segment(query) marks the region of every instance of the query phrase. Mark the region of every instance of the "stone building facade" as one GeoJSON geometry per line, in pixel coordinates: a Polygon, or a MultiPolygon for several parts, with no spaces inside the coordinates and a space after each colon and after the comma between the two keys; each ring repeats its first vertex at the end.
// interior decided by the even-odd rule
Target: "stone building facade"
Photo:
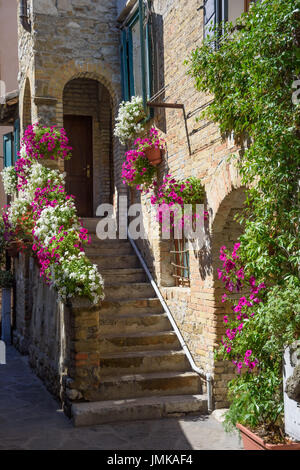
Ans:
{"type": "MultiPolygon", "coordinates": [[[[233,373],[232,367],[214,359],[214,350],[224,332],[223,317],[225,310],[221,302],[222,286],[217,277],[220,245],[232,246],[243,231],[233,217],[243,204],[245,196],[236,167],[229,157],[240,152],[232,139],[222,137],[217,126],[206,120],[195,121],[213,98],[197,92],[184,64],[192,49],[202,45],[206,19],[211,2],[200,0],[156,0],[140,2],[131,0],[31,0],[27,2],[28,11],[27,28],[19,20],[19,77],[21,134],[28,124],[38,121],[44,124],[64,126],[70,116],[91,117],[93,140],[92,200],[87,208],[86,216],[95,216],[97,207],[101,202],[113,202],[117,212],[119,195],[129,194],[131,202],[139,200],[139,194],[127,191],[121,180],[121,169],[124,150],[113,135],[113,125],[124,91],[124,75],[122,92],[122,61],[120,55],[122,37],[128,30],[131,16],[135,14],[142,3],[148,44],[146,64],[147,79],[144,83],[145,98],[153,103],[184,104],[186,116],[187,133],[182,109],[155,107],[150,117],[149,125],[155,124],[166,141],[167,149],[163,162],[158,169],[159,181],[168,173],[181,180],[191,176],[199,178],[205,186],[207,210],[209,214],[204,247],[190,246],[190,287],[176,286],[172,271],[171,256],[172,246],[170,242],[162,239],[158,226],[152,226],[148,216],[150,208],[149,197],[142,197],[143,215],[147,238],[137,243],[198,366],[213,375],[215,407],[226,406],[226,386],[233,373]]],[[[248,7],[249,2],[233,1],[239,13],[248,7]]],[[[22,272],[25,266],[19,268],[20,292],[24,291],[22,272]]],[[[54,354],[50,361],[59,360],[54,354]]],[[[23,311],[26,302],[23,298],[23,311]]]]}

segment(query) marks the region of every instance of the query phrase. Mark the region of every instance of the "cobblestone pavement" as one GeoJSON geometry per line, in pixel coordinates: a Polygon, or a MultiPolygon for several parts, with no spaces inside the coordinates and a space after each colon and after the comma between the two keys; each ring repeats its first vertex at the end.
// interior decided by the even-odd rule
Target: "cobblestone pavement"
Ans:
{"type": "Polygon", "coordinates": [[[226,434],[221,424],[212,416],[196,416],[184,418],[178,418],[103,425],[84,428],[74,428],[72,424],[60,409],[59,405],[48,392],[42,383],[34,374],[28,365],[26,357],[20,355],[12,346],[7,349],[7,365],[0,365],[0,450],[57,450],[165,450],[237,450],[242,448],[237,435],[226,434]]]}

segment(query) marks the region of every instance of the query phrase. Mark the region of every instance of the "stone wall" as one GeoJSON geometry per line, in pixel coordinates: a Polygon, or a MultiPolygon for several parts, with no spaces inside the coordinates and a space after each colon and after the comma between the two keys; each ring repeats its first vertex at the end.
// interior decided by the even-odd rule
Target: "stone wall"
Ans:
{"type": "MultiPolygon", "coordinates": [[[[95,80],[105,88],[110,96],[105,99],[111,102],[112,111],[109,107],[110,119],[114,120],[121,97],[121,89],[119,47],[119,33],[116,20],[117,14],[116,2],[108,0],[95,1],[85,0],[30,0],[30,12],[31,32],[26,31],[19,22],[19,50],[20,72],[19,76],[21,128],[23,133],[25,127],[30,121],[50,125],[55,124],[63,128],[63,95],[65,87],[72,79],[90,79],[95,80]],[[31,119],[28,119],[28,108],[31,113],[31,119]],[[28,102],[28,92],[30,88],[30,99],[28,102]]],[[[121,149],[117,140],[113,139],[112,146],[106,128],[102,132],[102,149],[111,145],[111,151],[113,155],[113,169],[105,168],[103,176],[104,180],[102,185],[104,202],[113,197],[116,202],[119,193],[125,192],[121,180],[121,149]],[[114,177],[114,182],[108,181],[112,173],[114,177]]],[[[108,119],[104,112],[100,117],[101,125],[104,119],[108,119]]],[[[97,194],[95,207],[100,200],[101,195],[97,194]]],[[[109,152],[105,151],[105,159],[109,152]]]]}
{"type": "Polygon", "coordinates": [[[48,287],[40,277],[39,268],[33,258],[28,258],[25,254],[20,254],[15,261],[16,285],[17,293],[15,297],[13,343],[22,354],[28,354],[30,364],[37,374],[44,382],[51,393],[62,399],[62,378],[67,375],[70,365],[70,339],[72,335],[68,308],[58,301],[56,292],[48,287]]]}
{"type": "Polygon", "coordinates": [[[100,372],[99,331],[99,307],[93,307],[88,299],[83,298],[73,299],[68,305],[59,302],[56,291],[49,288],[41,278],[39,268],[35,260],[24,254],[19,254],[15,260],[16,292],[14,307],[13,343],[20,352],[29,356],[29,362],[34,371],[43,381],[48,389],[56,398],[60,400],[66,413],[70,415],[70,406],[73,401],[92,400],[95,392],[99,388],[100,372]]]}

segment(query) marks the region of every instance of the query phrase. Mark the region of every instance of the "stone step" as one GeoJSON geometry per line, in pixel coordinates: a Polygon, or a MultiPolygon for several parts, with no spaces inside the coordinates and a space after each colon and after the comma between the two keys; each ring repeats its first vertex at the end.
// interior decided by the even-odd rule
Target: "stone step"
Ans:
{"type": "Polygon", "coordinates": [[[141,268],[133,268],[127,269],[123,268],[121,269],[102,269],[101,274],[104,280],[105,285],[114,283],[117,279],[118,284],[126,284],[146,282],[147,278],[145,271],[141,268]]]}
{"type": "Polygon", "coordinates": [[[89,401],[110,400],[119,400],[131,398],[173,395],[197,395],[202,393],[200,377],[194,372],[155,372],[155,373],[128,375],[117,377],[103,377],[99,382],[98,390],[89,391],[86,395],[89,401]]]}
{"type": "Polygon", "coordinates": [[[127,299],[129,298],[133,299],[142,298],[152,297],[156,294],[152,286],[149,282],[131,283],[130,286],[123,284],[105,284],[105,295],[107,300],[127,299]]]}
{"type": "Polygon", "coordinates": [[[128,334],[106,335],[99,338],[99,347],[100,353],[107,354],[111,352],[119,353],[134,351],[145,351],[143,352],[154,350],[180,350],[181,346],[177,336],[174,331],[165,331],[161,332],[149,333],[140,332],[132,334],[128,334]]]}
{"type": "Polygon", "coordinates": [[[133,314],[137,315],[149,313],[157,314],[165,312],[159,299],[153,297],[151,298],[145,298],[121,300],[110,300],[104,299],[101,304],[101,308],[99,311],[101,315],[110,314],[119,317],[123,315],[129,315],[133,314]]]}
{"type": "Polygon", "coordinates": [[[82,426],[93,426],[108,423],[138,420],[157,419],[170,417],[175,414],[180,414],[184,415],[189,413],[208,414],[207,395],[175,395],[173,396],[158,396],[137,398],[118,400],[101,401],[85,403],[73,403],[71,411],[73,424],[77,427],[82,426]]]}
{"type": "Polygon", "coordinates": [[[101,244],[101,242],[98,244],[95,243],[88,245],[85,246],[85,251],[86,255],[90,258],[92,258],[105,255],[106,256],[113,256],[130,255],[134,255],[134,253],[132,248],[130,244],[122,244],[114,246],[110,244],[101,244]]]}
{"type": "Polygon", "coordinates": [[[136,255],[133,254],[129,255],[118,255],[116,252],[112,255],[106,255],[98,254],[95,256],[89,256],[90,261],[95,265],[96,263],[101,273],[101,269],[109,269],[132,268],[141,268],[140,263],[136,255]]]}
{"type": "Polygon", "coordinates": [[[157,372],[180,371],[184,372],[190,370],[191,370],[189,362],[184,352],[182,351],[145,351],[141,352],[134,352],[117,354],[101,355],[100,362],[101,371],[100,369],[101,379],[106,376],[122,376],[126,374],[141,374],[157,372]]]}
{"type": "Polygon", "coordinates": [[[108,239],[110,238],[104,239],[105,240],[99,238],[96,233],[89,233],[89,235],[91,239],[91,243],[86,246],[88,246],[92,244],[104,246],[103,247],[111,248],[123,246],[130,246],[131,248],[131,242],[127,239],[117,239],[119,238],[113,239],[108,239]]]}
{"type": "Polygon", "coordinates": [[[96,228],[99,221],[102,220],[102,217],[95,217],[91,218],[81,218],[81,219],[83,223],[83,227],[87,229],[90,233],[96,233],[96,228]]]}
{"type": "Polygon", "coordinates": [[[116,334],[121,333],[125,334],[136,333],[137,331],[150,332],[160,332],[173,330],[167,315],[163,313],[155,314],[150,313],[135,315],[137,314],[122,316],[118,315],[118,316],[109,314],[104,315],[100,313],[100,330],[102,335],[109,334],[116,334]]]}

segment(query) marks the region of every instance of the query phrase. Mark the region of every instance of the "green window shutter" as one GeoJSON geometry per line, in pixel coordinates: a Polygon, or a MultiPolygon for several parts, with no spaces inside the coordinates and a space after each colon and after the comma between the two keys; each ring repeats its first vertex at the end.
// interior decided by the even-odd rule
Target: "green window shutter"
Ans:
{"type": "Polygon", "coordinates": [[[121,33],[121,66],[122,76],[123,98],[126,102],[133,96],[139,95],[143,96],[145,107],[147,101],[151,95],[151,45],[150,28],[148,23],[144,26],[145,7],[143,1],[139,1],[139,8],[130,19],[121,33]]]}
{"type": "Polygon", "coordinates": [[[127,32],[126,30],[122,30],[121,35],[121,72],[122,82],[123,96],[123,100],[128,101],[129,99],[129,85],[128,64],[128,49],[127,32]]]}
{"type": "Polygon", "coordinates": [[[213,31],[217,23],[217,0],[205,0],[204,5],[204,37],[205,39],[214,34],[213,31]]]}
{"type": "Polygon", "coordinates": [[[18,154],[20,150],[20,121],[21,120],[17,119],[14,124],[14,162],[16,162],[17,161],[19,157],[18,154]]]}
{"type": "Polygon", "coordinates": [[[130,28],[129,27],[128,34],[128,56],[129,76],[129,98],[135,96],[134,76],[133,67],[133,47],[132,32],[130,28]]]}
{"type": "Polygon", "coordinates": [[[3,148],[4,162],[4,166],[5,168],[13,165],[13,133],[11,132],[9,133],[4,135],[3,138],[3,148]]]}

